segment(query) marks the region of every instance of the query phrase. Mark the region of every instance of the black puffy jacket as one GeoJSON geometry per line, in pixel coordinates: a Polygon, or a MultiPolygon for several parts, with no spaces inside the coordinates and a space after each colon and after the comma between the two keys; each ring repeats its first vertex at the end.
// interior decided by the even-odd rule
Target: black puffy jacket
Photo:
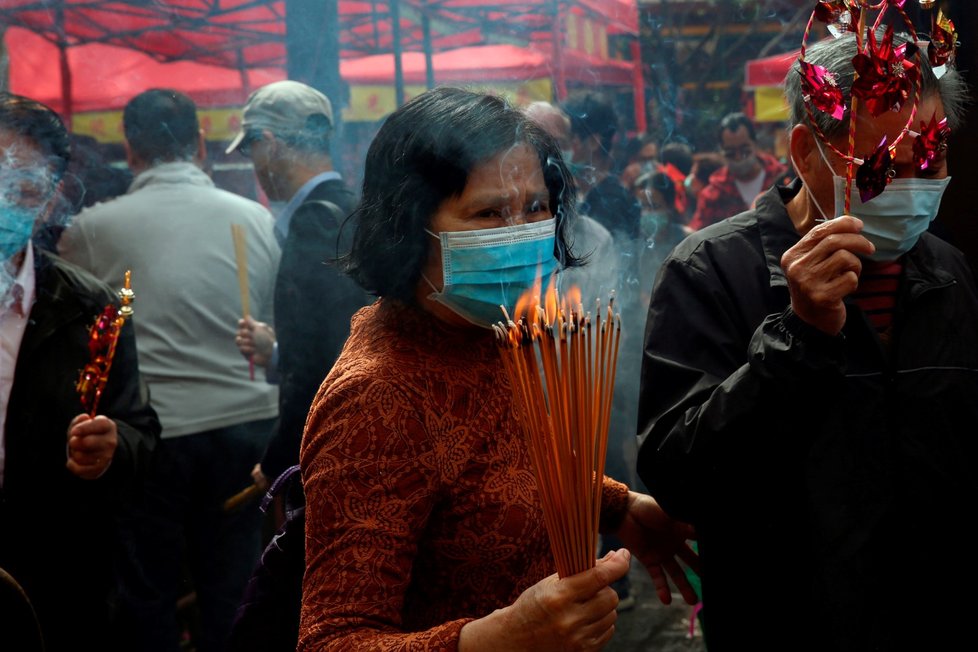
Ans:
{"type": "Polygon", "coordinates": [[[978,503],[978,293],[973,275],[961,252],[927,233],[906,257],[890,349],[885,349],[861,309],[847,302],[847,320],[841,335],[832,338],[808,326],[793,314],[779,258],[799,238],[784,208],[800,185],[766,192],[754,209],[694,234],[675,249],[660,272],[648,314],[640,406],[639,474],[668,513],[697,526],[704,569],[704,621],[709,650],[840,650],[953,649],[967,633],[954,618],[973,614],[978,566],[963,537],[978,503]]]}

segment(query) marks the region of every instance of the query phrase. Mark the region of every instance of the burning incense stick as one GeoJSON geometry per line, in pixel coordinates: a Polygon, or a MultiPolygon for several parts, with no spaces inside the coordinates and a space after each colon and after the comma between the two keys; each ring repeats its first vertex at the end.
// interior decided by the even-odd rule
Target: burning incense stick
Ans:
{"type": "Polygon", "coordinates": [[[131,272],[126,270],[124,286],[118,293],[121,305],[117,308],[111,303],[107,305],[90,330],[89,337],[90,362],[82,369],[75,387],[83,407],[92,418],[96,416],[99,401],[108,379],[121,329],[125,322],[133,313],[132,303],[136,297],[131,289],[131,272]]]}
{"type": "Polygon", "coordinates": [[[613,299],[609,302],[604,322],[598,303],[593,323],[589,312],[585,315],[575,288],[567,294],[575,296],[561,307],[555,290],[549,288],[542,307],[538,297],[520,303],[512,321],[504,308],[505,322],[494,326],[505,369],[510,379],[535,472],[546,524],[559,576],[566,577],[594,567],[608,431],[620,335],[620,316],[613,313],[613,299]]]}
{"type": "MultiPolygon", "coordinates": [[[[248,319],[250,312],[250,300],[247,259],[247,234],[243,225],[239,224],[231,224],[231,231],[234,244],[243,318],[248,319]]],[[[254,381],[254,365],[253,356],[248,358],[250,379],[254,381]]]]}

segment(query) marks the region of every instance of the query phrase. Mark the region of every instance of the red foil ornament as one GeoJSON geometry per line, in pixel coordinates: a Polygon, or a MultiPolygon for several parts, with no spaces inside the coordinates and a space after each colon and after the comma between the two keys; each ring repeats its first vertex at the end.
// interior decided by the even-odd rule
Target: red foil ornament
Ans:
{"type": "Polygon", "coordinates": [[[814,12],[815,18],[828,25],[830,30],[837,37],[846,31],[857,32],[861,10],[857,3],[846,0],[827,0],[817,2],[814,12]]]}
{"type": "Polygon", "coordinates": [[[930,168],[937,156],[945,150],[950,132],[946,117],[938,122],[935,114],[928,125],[921,121],[920,135],[915,138],[913,144],[913,156],[914,164],[922,171],[930,168]]]}
{"type": "Polygon", "coordinates": [[[954,58],[958,36],[953,23],[939,9],[932,23],[931,38],[928,48],[928,56],[931,64],[934,68],[945,65],[954,58]]]}
{"type": "Polygon", "coordinates": [[[819,110],[838,120],[842,119],[846,110],[842,91],[838,88],[835,75],[829,72],[826,68],[801,61],[799,62],[803,97],[806,102],[810,102],[819,110]]]}
{"type": "Polygon", "coordinates": [[[906,60],[918,51],[913,43],[904,43],[897,47],[893,46],[893,26],[888,26],[882,40],[877,42],[874,32],[870,30],[868,34],[866,50],[857,54],[852,62],[858,76],[852,87],[852,95],[865,102],[872,116],[877,117],[889,110],[899,111],[910,96],[916,76],[917,66],[914,62],[906,60]]]}
{"type": "Polygon", "coordinates": [[[107,304],[91,328],[89,334],[88,346],[91,360],[81,371],[75,387],[84,410],[93,417],[96,415],[99,401],[108,379],[119,336],[126,319],[132,315],[131,303],[135,298],[130,286],[130,274],[127,270],[125,277],[125,285],[119,292],[121,307],[117,308],[113,303],[107,304]]]}
{"type": "Polygon", "coordinates": [[[887,145],[887,138],[885,135],[877,148],[856,171],[856,184],[860,194],[861,201],[865,203],[882,193],[892,178],[892,159],[890,151],[887,145]]]}

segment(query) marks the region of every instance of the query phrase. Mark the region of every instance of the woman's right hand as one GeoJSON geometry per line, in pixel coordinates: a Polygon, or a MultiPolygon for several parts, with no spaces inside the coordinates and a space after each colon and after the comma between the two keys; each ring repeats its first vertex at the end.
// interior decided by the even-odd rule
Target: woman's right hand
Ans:
{"type": "Polygon", "coordinates": [[[555,574],[530,587],[511,605],[465,625],[460,633],[459,652],[476,652],[495,650],[530,651],[534,652],[589,651],[602,649],[612,637],[617,616],[618,596],[609,585],[629,572],[630,553],[623,548],[598,560],[594,568],[562,580],[555,574]]]}

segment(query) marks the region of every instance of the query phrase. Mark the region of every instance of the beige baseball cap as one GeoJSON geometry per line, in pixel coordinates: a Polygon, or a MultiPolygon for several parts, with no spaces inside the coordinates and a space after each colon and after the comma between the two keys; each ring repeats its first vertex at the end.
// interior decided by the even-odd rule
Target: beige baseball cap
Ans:
{"type": "Polygon", "coordinates": [[[232,153],[241,143],[249,129],[268,129],[274,133],[296,133],[305,128],[308,118],[313,115],[325,115],[332,127],[334,123],[330,100],[321,92],[301,82],[286,80],[266,85],[253,92],[249,97],[243,109],[243,117],[241,129],[226,150],[226,154],[232,153]]]}

